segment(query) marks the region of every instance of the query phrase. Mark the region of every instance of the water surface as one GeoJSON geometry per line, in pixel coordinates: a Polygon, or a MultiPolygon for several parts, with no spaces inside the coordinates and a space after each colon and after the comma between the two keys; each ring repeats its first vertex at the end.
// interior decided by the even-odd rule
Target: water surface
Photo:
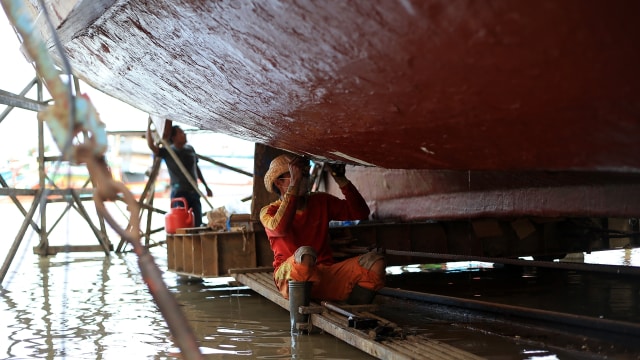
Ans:
{"type": "MultiPolygon", "coordinates": [[[[24,238],[0,289],[0,359],[123,359],[162,359],[179,357],[179,351],[140,274],[136,254],[72,253],[60,253],[54,256],[43,257],[33,254],[32,248],[40,241],[31,233],[24,238]]],[[[194,330],[203,354],[208,358],[310,359],[372,359],[368,355],[327,334],[291,336],[288,312],[245,287],[229,286],[230,278],[207,279],[202,282],[189,283],[175,273],[165,272],[164,281],[176,297],[194,330]]],[[[96,240],[78,217],[72,214],[70,220],[63,219],[51,235],[51,245],[80,244],[97,244],[96,240]]],[[[0,242],[0,257],[3,261],[23,219],[12,204],[0,204],[5,226],[0,242]]],[[[166,248],[154,247],[151,251],[159,267],[166,271],[166,248]]],[[[51,212],[61,210],[50,204],[46,207],[51,212]]],[[[111,233],[111,241],[117,245],[118,238],[111,233]]],[[[48,215],[49,225],[55,221],[54,215],[48,215]]]]}

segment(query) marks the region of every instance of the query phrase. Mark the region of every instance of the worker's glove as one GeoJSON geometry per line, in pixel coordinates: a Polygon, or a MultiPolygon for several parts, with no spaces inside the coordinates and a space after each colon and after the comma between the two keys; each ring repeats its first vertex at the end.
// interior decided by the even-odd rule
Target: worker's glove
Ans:
{"type": "Polygon", "coordinates": [[[313,263],[315,264],[317,258],[317,254],[315,250],[310,246],[301,246],[294,252],[294,256],[295,262],[299,264],[303,263],[303,259],[302,261],[304,255],[310,255],[313,259],[313,263]]]}
{"type": "Polygon", "coordinates": [[[331,173],[331,174],[334,178],[337,177],[345,177],[345,164],[341,163],[328,163],[331,173]]]}
{"type": "Polygon", "coordinates": [[[338,185],[341,187],[345,186],[348,182],[348,180],[345,175],[345,164],[341,163],[330,163],[329,166],[330,172],[332,176],[338,185]]]}

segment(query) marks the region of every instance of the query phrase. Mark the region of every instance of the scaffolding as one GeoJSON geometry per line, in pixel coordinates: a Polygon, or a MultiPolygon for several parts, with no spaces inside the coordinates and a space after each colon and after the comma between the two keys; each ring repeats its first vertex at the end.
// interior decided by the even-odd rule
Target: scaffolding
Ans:
{"type": "Polygon", "coordinates": [[[153,185],[161,159],[156,159],[143,194],[137,200],[123,183],[114,180],[105,158],[108,145],[107,134],[94,106],[86,95],[80,95],[78,79],[74,76],[70,64],[47,9],[43,1],[38,2],[39,10],[51,34],[54,50],[58,53],[62,69],[55,63],[49,49],[34,26],[35,20],[22,1],[2,0],[2,6],[13,27],[21,40],[23,51],[33,63],[37,73],[34,79],[17,95],[4,91],[0,92],[0,102],[8,106],[0,117],[0,124],[16,107],[38,112],[38,185],[36,189],[18,189],[10,186],[0,174],[2,189],[1,195],[8,195],[25,218],[0,269],[0,287],[28,228],[32,227],[41,239],[33,251],[43,256],[60,251],[103,251],[107,257],[113,249],[105,227],[106,222],[122,238],[117,251],[121,251],[126,243],[132,246],[132,250],[138,257],[138,264],[145,283],[168,326],[185,359],[202,359],[193,331],[177,301],[164,283],[162,273],[149,252],[149,245],[151,229],[148,220],[145,234],[141,234],[141,220],[146,217],[150,221],[153,210],[153,185]],[[76,210],[91,229],[98,242],[97,246],[66,247],[56,249],[49,244],[49,233],[55,229],[60,220],[71,209],[76,210]],[[63,160],[86,165],[90,178],[79,188],[58,186],[45,172],[45,162],[56,161],[56,170],[63,160]],[[130,215],[126,226],[122,227],[107,209],[105,202],[115,203],[120,200],[125,202],[130,215]],[[62,155],[50,158],[45,156],[44,135],[44,122],[50,129],[54,140],[62,155]],[[66,202],[66,208],[51,227],[47,226],[47,203],[56,202],[66,202]],[[92,199],[98,218],[96,223],[92,220],[83,202],[92,199]],[[21,203],[19,197],[31,197],[31,205],[28,212],[21,203]],[[37,89],[36,100],[27,99],[26,95],[35,85],[37,89]],[[43,96],[45,86],[53,99],[50,104],[43,96]],[[39,208],[40,212],[39,225],[33,218],[39,208]]]}
{"type": "MultiPolygon", "coordinates": [[[[38,186],[34,189],[18,188],[10,185],[0,173],[0,196],[8,196],[24,217],[23,221],[0,271],[0,282],[4,278],[16,252],[22,242],[30,226],[39,237],[38,245],[33,248],[34,253],[44,256],[57,254],[59,252],[82,252],[101,251],[108,255],[112,251],[118,253],[125,252],[127,243],[122,237],[115,248],[112,241],[109,237],[103,216],[96,208],[92,198],[93,190],[93,182],[90,178],[80,188],[71,186],[64,188],[56,184],[52,176],[47,173],[47,164],[64,161],[63,156],[45,156],[44,125],[43,120],[38,120],[38,153],[36,159],[38,166],[38,186]],[[64,216],[72,210],[76,211],[90,228],[98,244],[68,245],[55,245],[50,242],[50,235],[64,216]],[[47,209],[48,203],[66,203],[64,210],[50,224],[47,209]],[[31,205],[28,210],[23,204],[25,198],[30,199],[31,205]],[[97,220],[91,218],[95,212],[97,220]]],[[[148,248],[164,244],[167,240],[153,241],[152,235],[163,232],[165,227],[153,227],[153,213],[165,215],[167,211],[154,207],[155,185],[162,161],[161,157],[154,157],[144,188],[138,200],[140,208],[141,237],[144,238],[144,246],[148,248]]],[[[8,106],[0,116],[0,127],[3,120],[9,116],[15,108],[19,108],[36,112],[41,111],[48,106],[43,95],[43,83],[35,76],[19,94],[13,94],[0,89],[0,103],[8,106]],[[35,86],[37,90],[37,100],[25,97],[35,86]]],[[[198,155],[198,159],[253,178],[252,173],[234,167],[205,156],[198,155]]],[[[175,156],[166,140],[160,139],[164,146],[175,156]]],[[[75,79],[76,93],[79,93],[79,82],[75,79]]],[[[203,196],[211,209],[214,209],[207,197],[203,196]]],[[[241,201],[251,200],[250,195],[241,201]]]]}
{"type": "MultiPolygon", "coordinates": [[[[106,255],[114,249],[108,234],[103,216],[96,210],[97,220],[92,219],[91,212],[87,203],[92,202],[92,179],[87,180],[80,188],[69,186],[65,188],[58,185],[46,170],[49,163],[55,163],[56,168],[64,160],[62,155],[56,156],[49,156],[45,155],[44,123],[43,119],[37,119],[38,123],[37,155],[38,183],[35,188],[18,188],[9,184],[7,180],[0,173],[0,196],[7,196],[24,217],[23,221],[0,271],[0,280],[4,277],[29,227],[39,236],[38,245],[33,248],[34,253],[44,256],[53,255],[61,251],[70,252],[103,251],[106,255]],[[50,236],[61,220],[70,210],[75,210],[89,226],[98,244],[53,246],[50,242],[50,236]],[[46,206],[51,203],[66,203],[64,210],[50,223],[46,206]],[[31,204],[28,210],[23,206],[23,201],[31,204]]],[[[0,103],[8,106],[0,115],[0,125],[17,108],[38,112],[44,110],[48,106],[48,102],[44,100],[44,87],[42,81],[36,76],[19,94],[13,94],[0,89],[0,103]],[[25,96],[35,87],[38,96],[36,100],[30,99],[25,96]]],[[[146,218],[150,220],[152,212],[163,212],[152,207],[153,196],[152,188],[148,183],[139,201],[142,209],[147,211],[146,218]]],[[[146,247],[150,245],[151,240],[150,235],[162,229],[152,229],[148,225],[144,234],[146,247]]],[[[80,91],[77,78],[75,82],[76,92],[80,91]]],[[[117,251],[123,251],[122,245],[117,251]]]]}

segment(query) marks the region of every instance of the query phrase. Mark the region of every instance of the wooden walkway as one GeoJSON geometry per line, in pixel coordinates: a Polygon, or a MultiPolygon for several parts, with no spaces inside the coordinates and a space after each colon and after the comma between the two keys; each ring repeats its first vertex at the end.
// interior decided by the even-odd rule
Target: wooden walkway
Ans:
{"type": "MultiPolygon", "coordinates": [[[[435,340],[430,339],[423,335],[403,335],[402,330],[395,324],[372,313],[370,309],[375,306],[345,306],[351,312],[365,318],[372,318],[378,320],[379,327],[374,330],[358,330],[348,326],[347,316],[329,310],[317,303],[313,303],[307,308],[310,313],[310,323],[314,326],[377,358],[384,359],[423,359],[446,360],[481,359],[481,357],[435,340]],[[382,336],[381,328],[386,335],[382,336]],[[355,311],[359,309],[364,311],[355,311]]],[[[288,311],[289,307],[289,301],[284,299],[275,288],[272,277],[272,269],[266,268],[258,268],[254,269],[233,269],[229,272],[235,279],[288,311]]]]}

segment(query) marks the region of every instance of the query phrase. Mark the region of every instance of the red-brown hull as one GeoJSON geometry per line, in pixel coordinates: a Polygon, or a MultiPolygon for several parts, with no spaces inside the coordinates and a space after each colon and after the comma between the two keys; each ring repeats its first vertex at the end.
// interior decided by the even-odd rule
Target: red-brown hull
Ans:
{"type": "Polygon", "coordinates": [[[385,0],[298,2],[284,1],[217,2],[197,1],[105,1],[82,1],[59,26],[59,31],[76,74],[99,89],[152,114],[313,157],[386,168],[481,170],[572,170],[637,172],[640,168],[640,47],[640,2],[632,0],[606,1],[563,0],[559,1],[500,0],[487,2],[462,0],[392,1],[385,0]]]}
{"type": "MultiPolygon", "coordinates": [[[[389,1],[384,0],[297,2],[271,0],[242,2],[103,0],[79,2],[74,8],[54,1],[58,32],[77,76],[99,89],[153,115],[228,134],[323,161],[340,161],[362,166],[352,175],[380,218],[410,219],[497,216],[638,216],[640,160],[640,51],[640,2],[634,0],[604,1],[565,0],[559,1],[498,0],[489,2],[462,0],[389,1]]],[[[258,181],[266,164],[256,163],[258,181]]]]}

